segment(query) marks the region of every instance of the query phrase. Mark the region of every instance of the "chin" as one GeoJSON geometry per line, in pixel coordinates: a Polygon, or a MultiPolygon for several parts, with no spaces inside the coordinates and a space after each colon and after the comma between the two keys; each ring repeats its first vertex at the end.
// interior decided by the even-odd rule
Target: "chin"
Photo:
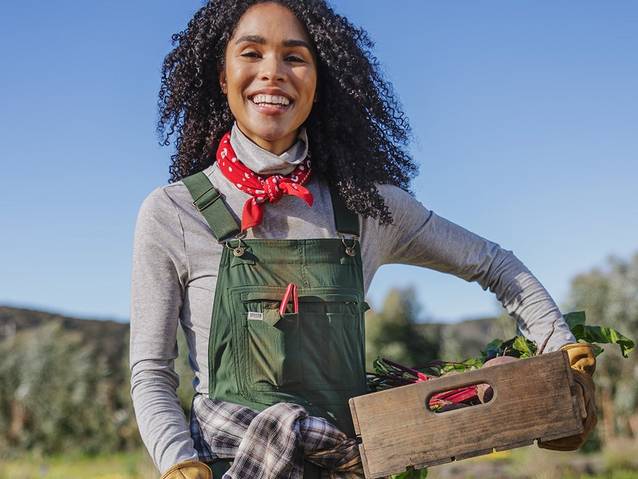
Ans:
{"type": "Polygon", "coordinates": [[[279,126],[265,127],[261,125],[253,130],[253,133],[258,137],[268,142],[275,142],[280,140],[291,134],[298,129],[292,129],[279,126]]]}

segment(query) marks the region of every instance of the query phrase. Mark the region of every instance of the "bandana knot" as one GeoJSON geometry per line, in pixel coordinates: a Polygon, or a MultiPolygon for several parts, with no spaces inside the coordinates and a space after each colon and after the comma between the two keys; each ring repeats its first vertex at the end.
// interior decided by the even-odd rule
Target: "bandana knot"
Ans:
{"type": "Polygon", "coordinates": [[[306,202],[309,207],[313,205],[313,197],[310,191],[303,186],[309,179],[311,171],[309,158],[307,158],[294,169],[291,174],[285,176],[277,174],[265,177],[256,174],[240,161],[233,150],[230,141],[230,132],[227,132],[221,139],[216,156],[219,168],[223,175],[240,190],[251,196],[243,206],[241,230],[245,230],[261,223],[263,216],[263,209],[266,202],[275,203],[285,195],[296,196],[306,202]]]}
{"type": "Polygon", "coordinates": [[[267,196],[270,203],[275,203],[284,195],[284,191],[280,188],[278,183],[281,178],[284,178],[280,175],[273,175],[266,178],[264,182],[265,192],[267,196]]]}

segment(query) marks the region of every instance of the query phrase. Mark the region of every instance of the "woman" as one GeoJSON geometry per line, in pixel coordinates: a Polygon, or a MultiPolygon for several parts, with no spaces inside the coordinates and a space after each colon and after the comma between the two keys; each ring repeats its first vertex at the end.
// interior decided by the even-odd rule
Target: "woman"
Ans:
{"type": "Polygon", "coordinates": [[[199,10],[183,32],[173,37],[175,48],[165,59],[160,96],[160,130],[177,136],[171,171],[173,183],[152,192],[141,207],[136,229],[132,285],[131,340],[132,395],[142,438],[164,478],[211,478],[207,464],[220,459],[234,459],[227,477],[318,477],[317,465],[344,473],[360,474],[347,398],[365,393],[363,313],[365,293],[377,268],[386,263],[414,264],[457,275],[494,292],[527,337],[553,351],[575,341],[554,302],[533,275],[511,253],[428,211],[406,191],[416,168],[406,149],[410,128],[388,84],[381,78],[366,35],[320,1],[252,1],[214,0],[199,10]],[[196,376],[190,431],[175,394],[178,379],[173,369],[178,322],[187,334],[190,361],[196,376]]]}

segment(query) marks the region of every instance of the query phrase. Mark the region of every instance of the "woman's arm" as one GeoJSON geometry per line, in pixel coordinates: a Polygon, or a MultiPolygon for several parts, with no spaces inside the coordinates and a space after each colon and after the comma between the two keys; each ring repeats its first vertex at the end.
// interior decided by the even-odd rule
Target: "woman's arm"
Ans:
{"type": "Polygon", "coordinates": [[[435,214],[403,190],[389,185],[380,185],[379,189],[393,215],[394,223],[390,225],[371,224],[367,233],[378,237],[377,241],[380,264],[396,263],[417,265],[454,275],[469,281],[474,281],[494,293],[508,313],[516,319],[518,327],[525,336],[540,345],[550,336],[545,347],[546,352],[559,349],[562,345],[575,341],[556,304],[542,285],[513,253],[435,214]]]}
{"type": "Polygon", "coordinates": [[[173,366],[177,353],[176,335],[188,268],[184,248],[183,232],[178,214],[171,200],[162,189],[157,189],[149,195],[142,205],[138,216],[135,233],[132,271],[130,356],[131,378],[131,394],[141,437],[158,469],[163,473],[176,463],[197,458],[185,416],[179,402],[176,392],[179,380],[173,366]]]}

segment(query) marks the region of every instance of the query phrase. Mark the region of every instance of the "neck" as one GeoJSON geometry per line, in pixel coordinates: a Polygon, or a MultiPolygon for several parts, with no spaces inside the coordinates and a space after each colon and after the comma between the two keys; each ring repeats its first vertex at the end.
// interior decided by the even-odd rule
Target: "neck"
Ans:
{"type": "Polygon", "coordinates": [[[292,147],[296,142],[298,135],[298,129],[292,132],[282,138],[272,141],[253,135],[247,133],[237,125],[246,138],[247,138],[261,148],[275,155],[280,155],[292,147]]]}
{"type": "Polygon", "coordinates": [[[308,142],[305,130],[299,131],[292,144],[285,150],[279,154],[274,153],[249,138],[235,123],[231,131],[230,143],[238,158],[250,169],[256,173],[265,175],[278,174],[287,175],[308,156],[308,142]]]}

